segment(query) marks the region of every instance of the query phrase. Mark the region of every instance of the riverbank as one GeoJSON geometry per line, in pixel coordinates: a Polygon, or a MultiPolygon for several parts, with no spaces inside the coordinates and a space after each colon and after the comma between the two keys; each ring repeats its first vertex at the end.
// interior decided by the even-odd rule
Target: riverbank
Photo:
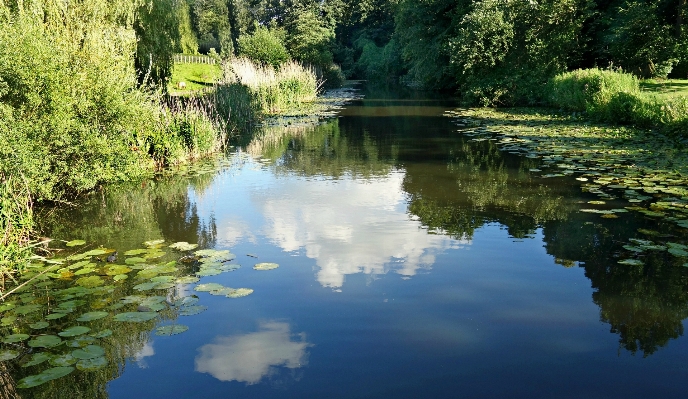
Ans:
{"type": "Polygon", "coordinates": [[[455,118],[459,133],[471,136],[473,141],[493,140],[506,152],[542,161],[540,166],[527,171],[542,179],[565,178],[579,182],[582,191],[598,196],[598,200],[592,200],[580,211],[608,219],[622,218],[625,213],[636,212],[651,220],[663,222],[658,230],[638,230],[638,237],[633,239],[624,248],[628,251],[619,255],[619,263],[634,266],[642,266],[649,252],[663,252],[663,260],[668,265],[688,267],[688,243],[685,238],[688,227],[688,155],[685,150],[688,140],[681,136],[667,136],[656,129],[616,126],[593,122],[588,117],[541,108],[482,109],[459,109],[448,112],[447,116],[455,118]]]}

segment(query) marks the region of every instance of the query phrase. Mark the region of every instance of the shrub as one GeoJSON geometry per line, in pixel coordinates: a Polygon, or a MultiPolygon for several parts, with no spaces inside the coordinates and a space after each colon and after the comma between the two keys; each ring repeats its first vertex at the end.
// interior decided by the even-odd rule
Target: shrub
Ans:
{"type": "Polygon", "coordinates": [[[602,112],[614,95],[621,92],[638,95],[640,91],[638,79],[630,74],[616,71],[593,68],[594,69],[580,69],[575,71],[562,73],[555,76],[548,82],[547,102],[553,106],[572,111],[587,111],[593,113],[602,112]]]}
{"type": "Polygon", "coordinates": [[[280,35],[276,32],[260,26],[257,26],[255,31],[251,34],[241,36],[238,41],[238,54],[251,60],[266,65],[270,65],[275,68],[285,62],[289,59],[289,55],[280,35]]]}

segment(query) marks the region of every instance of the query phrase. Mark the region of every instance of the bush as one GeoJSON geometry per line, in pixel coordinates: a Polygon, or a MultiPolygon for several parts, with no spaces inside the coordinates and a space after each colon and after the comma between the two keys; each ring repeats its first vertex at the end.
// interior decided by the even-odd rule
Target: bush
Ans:
{"type": "Polygon", "coordinates": [[[238,41],[238,54],[251,60],[265,65],[269,65],[276,68],[289,59],[289,55],[280,35],[276,32],[260,26],[257,26],[255,31],[251,34],[241,36],[238,41]]]}
{"type": "Polygon", "coordinates": [[[580,69],[575,71],[562,73],[552,78],[548,83],[547,102],[553,106],[572,111],[587,111],[593,113],[602,112],[612,98],[618,93],[626,93],[639,96],[640,91],[638,79],[630,74],[616,71],[593,68],[594,69],[580,69]]]}

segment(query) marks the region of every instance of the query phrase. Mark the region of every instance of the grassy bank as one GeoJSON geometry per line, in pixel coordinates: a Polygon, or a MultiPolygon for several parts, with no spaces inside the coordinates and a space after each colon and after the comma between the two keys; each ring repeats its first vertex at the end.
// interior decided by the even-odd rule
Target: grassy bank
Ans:
{"type": "Polygon", "coordinates": [[[594,69],[578,70],[560,74],[551,79],[546,89],[545,103],[559,109],[577,112],[586,112],[591,119],[602,122],[629,125],[646,128],[660,128],[666,133],[684,135],[688,128],[688,102],[687,89],[688,83],[679,81],[663,83],[655,81],[641,82],[633,75],[617,71],[594,69]]]}
{"type": "Polygon", "coordinates": [[[220,65],[214,64],[186,63],[175,63],[173,73],[168,86],[168,92],[172,95],[189,95],[206,89],[210,89],[222,75],[222,69],[220,65]],[[183,82],[183,87],[180,87],[180,82],[183,82]]]}

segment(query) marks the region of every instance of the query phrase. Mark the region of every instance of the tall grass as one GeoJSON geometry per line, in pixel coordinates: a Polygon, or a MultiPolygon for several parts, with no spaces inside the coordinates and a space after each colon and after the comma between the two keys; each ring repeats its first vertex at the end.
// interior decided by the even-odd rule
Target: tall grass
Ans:
{"type": "Polygon", "coordinates": [[[0,175],[0,235],[0,279],[1,283],[0,292],[4,291],[4,282],[7,277],[12,278],[14,274],[23,270],[31,253],[30,234],[33,228],[32,198],[30,194],[27,182],[20,176],[14,176],[0,175]]]}
{"type": "Polygon", "coordinates": [[[255,63],[246,58],[235,58],[224,63],[223,70],[223,76],[218,85],[220,91],[224,90],[238,96],[237,101],[241,108],[248,106],[261,113],[269,115],[275,115],[295,107],[314,101],[322,83],[317,78],[315,70],[293,61],[286,62],[277,69],[255,63]],[[238,88],[234,86],[243,86],[243,88],[238,88]]]}
{"type": "Polygon", "coordinates": [[[547,103],[552,106],[571,111],[586,111],[591,118],[604,122],[635,125],[641,127],[658,127],[667,132],[685,135],[688,127],[688,98],[680,96],[666,97],[640,91],[640,81],[635,76],[619,71],[595,69],[579,70],[560,74],[551,79],[547,88],[547,103]]]}

